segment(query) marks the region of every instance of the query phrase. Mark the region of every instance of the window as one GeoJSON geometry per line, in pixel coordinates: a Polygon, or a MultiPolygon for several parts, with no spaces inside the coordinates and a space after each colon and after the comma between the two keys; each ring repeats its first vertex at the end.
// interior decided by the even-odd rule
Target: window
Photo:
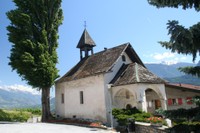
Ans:
{"type": "Polygon", "coordinates": [[[83,95],[83,91],[80,91],[80,104],[83,104],[84,102],[83,95]]]}
{"type": "Polygon", "coordinates": [[[152,106],[152,101],[149,101],[148,103],[148,107],[151,108],[152,106]]]}
{"type": "Polygon", "coordinates": [[[61,103],[64,103],[64,93],[62,93],[61,96],[61,103]]]}
{"type": "Polygon", "coordinates": [[[126,99],[129,99],[130,97],[129,91],[126,91],[126,99]]]}
{"type": "Polygon", "coordinates": [[[168,99],[168,105],[172,105],[172,99],[168,99]]]}
{"type": "Polygon", "coordinates": [[[182,105],[183,104],[182,99],[183,98],[178,98],[178,105],[182,105]]]}
{"type": "Polygon", "coordinates": [[[177,105],[177,100],[176,99],[172,99],[172,103],[173,105],[177,105]]]}
{"type": "Polygon", "coordinates": [[[126,59],[125,55],[122,55],[122,61],[125,62],[126,60],[126,59]]]}

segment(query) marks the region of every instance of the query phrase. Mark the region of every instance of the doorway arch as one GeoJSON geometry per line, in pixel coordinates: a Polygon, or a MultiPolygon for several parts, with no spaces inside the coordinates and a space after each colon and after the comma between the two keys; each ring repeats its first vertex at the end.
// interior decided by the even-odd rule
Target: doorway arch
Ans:
{"type": "Polygon", "coordinates": [[[161,96],[159,96],[157,92],[152,89],[149,88],[145,90],[146,98],[146,100],[147,112],[154,113],[155,111],[156,110],[163,107],[162,106],[161,98],[162,100],[161,96]]]}
{"type": "Polygon", "coordinates": [[[136,106],[136,99],[133,93],[127,89],[121,88],[123,89],[121,89],[114,95],[113,104],[115,108],[128,108],[126,107],[131,108],[135,106],[136,106]]]}

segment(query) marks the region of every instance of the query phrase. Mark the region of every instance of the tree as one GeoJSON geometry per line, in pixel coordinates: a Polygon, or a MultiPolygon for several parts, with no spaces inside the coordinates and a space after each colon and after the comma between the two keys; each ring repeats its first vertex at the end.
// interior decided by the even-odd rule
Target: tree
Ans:
{"type": "MultiPolygon", "coordinates": [[[[199,22],[188,28],[185,28],[185,27],[181,25],[180,26],[178,21],[172,20],[174,21],[169,21],[167,24],[168,34],[170,35],[170,39],[171,40],[162,42],[162,41],[159,42],[161,45],[167,49],[169,49],[173,52],[177,52],[179,53],[188,55],[189,54],[193,56],[193,61],[195,61],[197,56],[200,55],[200,22],[199,22]]],[[[169,7],[176,8],[182,7],[183,9],[194,8],[198,13],[200,10],[200,1],[198,0],[148,0],[148,3],[159,8],[169,7]]],[[[179,70],[188,74],[194,75],[200,77],[200,66],[195,66],[197,67],[191,67],[179,68],[179,70]]]]}
{"type": "Polygon", "coordinates": [[[58,76],[58,71],[56,67],[57,59],[57,54],[56,49],[58,46],[57,38],[58,40],[58,27],[61,25],[63,18],[61,6],[61,0],[12,0],[16,5],[16,9],[7,12],[7,17],[11,22],[9,26],[7,26],[8,34],[8,38],[11,43],[13,43],[11,50],[10,59],[9,65],[17,72],[22,79],[28,81],[26,82],[34,88],[39,88],[42,92],[42,99],[41,97],[42,105],[42,121],[48,120],[51,114],[50,111],[50,105],[49,101],[50,95],[50,88],[54,83],[55,80],[58,76]]]}

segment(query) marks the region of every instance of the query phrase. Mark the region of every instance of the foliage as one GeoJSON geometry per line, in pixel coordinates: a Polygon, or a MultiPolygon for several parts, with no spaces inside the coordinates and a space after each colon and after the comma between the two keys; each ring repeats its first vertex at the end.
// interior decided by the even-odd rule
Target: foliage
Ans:
{"type": "Polygon", "coordinates": [[[195,8],[196,11],[199,11],[200,7],[200,1],[198,0],[148,0],[149,4],[156,6],[158,8],[166,7],[179,8],[177,7],[182,6],[183,9],[194,8],[195,8]]]}
{"type": "Polygon", "coordinates": [[[20,111],[15,111],[1,110],[0,108],[0,121],[6,121],[17,122],[15,121],[20,122],[24,122],[28,120],[28,118],[30,118],[32,114],[30,112],[20,111]]]}
{"type": "Polygon", "coordinates": [[[61,0],[12,0],[16,5],[16,9],[7,12],[7,16],[11,23],[9,26],[7,26],[9,41],[14,44],[12,46],[9,65],[11,66],[13,70],[16,70],[23,80],[27,80],[28,84],[35,88],[42,89],[42,99],[43,113],[42,120],[45,121],[50,116],[49,93],[50,88],[54,83],[55,79],[58,78],[58,71],[56,67],[57,59],[57,54],[56,50],[58,46],[58,27],[61,25],[63,18],[61,6],[61,0]]]}
{"type": "Polygon", "coordinates": [[[192,98],[192,102],[195,103],[199,108],[200,106],[200,96],[196,96],[192,98]]]}
{"type": "Polygon", "coordinates": [[[41,113],[41,109],[37,108],[24,108],[22,109],[14,109],[17,111],[25,112],[29,112],[34,115],[41,115],[42,111],[41,113]]]}
{"type": "Polygon", "coordinates": [[[152,116],[151,115],[150,113],[143,112],[137,109],[138,108],[124,109],[120,109],[114,108],[112,112],[113,115],[116,120],[117,118],[117,123],[118,121],[119,125],[123,126],[128,124],[129,120],[133,119],[133,120],[142,122],[146,122],[146,119],[152,116]]]}
{"type": "Polygon", "coordinates": [[[36,0],[38,1],[32,0],[14,0],[17,8],[6,13],[11,23],[7,28],[8,31],[9,41],[13,43],[11,51],[10,60],[10,64],[13,70],[17,70],[17,73],[23,78],[21,79],[27,80],[29,85],[40,88],[47,87],[51,86],[54,82],[54,81],[58,76],[58,70],[56,69],[57,57],[56,49],[58,45],[57,38],[58,40],[58,28],[62,21],[62,11],[60,8],[61,4],[61,0],[53,0],[55,1],[47,0],[36,0]]]}
{"type": "Polygon", "coordinates": [[[195,133],[199,133],[200,125],[200,123],[196,123],[194,124],[182,124],[176,125],[173,127],[169,129],[168,130],[169,133],[189,133],[194,132],[195,133]]]}
{"type": "Polygon", "coordinates": [[[158,110],[157,113],[162,115],[166,117],[171,119],[172,120],[174,124],[181,124],[185,122],[200,122],[200,111],[199,113],[200,108],[198,106],[197,108],[185,109],[169,110],[158,110]]]}
{"type": "MultiPolygon", "coordinates": [[[[172,20],[174,21],[169,21],[167,24],[168,33],[170,36],[170,40],[168,41],[160,42],[161,45],[166,48],[171,50],[173,52],[177,52],[183,54],[187,54],[185,55],[191,54],[193,57],[193,61],[195,61],[197,57],[200,53],[200,44],[199,46],[200,38],[200,22],[188,28],[185,28],[185,27],[181,25],[180,26],[178,21],[172,20]]],[[[191,1],[185,0],[148,0],[149,4],[153,5],[159,8],[160,7],[170,7],[177,8],[181,6],[182,6],[183,9],[193,8],[197,11],[199,11],[200,7],[200,1],[198,0],[189,0],[191,1]]],[[[195,66],[197,67],[192,67],[180,68],[178,69],[182,72],[200,77],[200,66],[195,66]]]]}

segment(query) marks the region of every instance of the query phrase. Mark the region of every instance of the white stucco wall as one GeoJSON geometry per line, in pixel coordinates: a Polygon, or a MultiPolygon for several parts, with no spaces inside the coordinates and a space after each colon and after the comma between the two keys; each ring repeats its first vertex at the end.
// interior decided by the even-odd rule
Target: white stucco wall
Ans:
{"type": "Polygon", "coordinates": [[[93,76],[76,80],[61,83],[57,84],[56,93],[56,114],[67,118],[71,118],[76,115],[76,118],[81,118],[99,120],[103,122],[107,122],[106,111],[105,104],[104,85],[104,78],[102,73],[101,75],[93,76]],[[61,100],[59,96],[61,95],[61,91],[58,90],[64,90],[65,96],[65,101],[64,105],[60,102],[61,100]],[[80,91],[83,91],[84,103],[80,105],[80,91]],[[63,116],[63,111],[65,112],[63,116]]]}
{"type": "MultiPolygon", "coordinates": [[[[64,84],[56,84],[55,89],[56,87],[55,92],[55,103],[56,115],[58,115],[60,117],[64,117],[65,115],[65,104],[63,103],[61,103],[61,98],[62,92],[65,96],[65,93],[64,84]]],[[[64,100],[65,102],[65,99],[64,100]]]]}
{"type": "Polygon", "coordinates": [[[172,99],[182,98],[182,103],[183,101],[182,105],[177,105],[179,104],[175,105],[170,105],[166,104],[168,105],[167,109],[170,110],[172,110],[182,108],[183,108],[187,109],[192,108],[197,106],[194,104],[187,104],[187,99],[186,101],[187,97],[189,97],[200,96],[200,92],[198,93],[199,92],[187,91],[182,91],[184,90],[168,87],[166,87],[166,95],[168,100],[169,98],[172,99]]]}

